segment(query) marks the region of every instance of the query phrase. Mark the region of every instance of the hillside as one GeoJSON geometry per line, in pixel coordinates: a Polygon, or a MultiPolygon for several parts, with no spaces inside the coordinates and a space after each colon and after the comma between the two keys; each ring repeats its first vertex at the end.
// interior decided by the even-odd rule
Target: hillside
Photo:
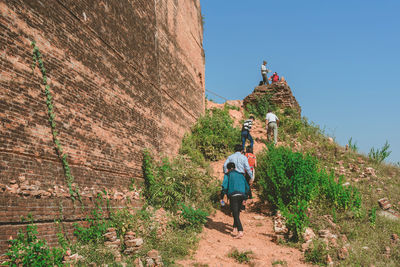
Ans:
{"type": "MultiPolygon", "coordinates": [[[[353,186],[359,191],[362,203],[360,208],[356,213],[345,209],[339,210],[318,200],[308,209],[309,225],[302,239],[297,242],[285,241],[285,237],[279,233],[273,231],[273,211],[265,207],[258,199],[243,216],[245,228],[250,228],[244,239],[239,241],[233,239],[225,233],[220,233],[226,231],[226,223],[230,224],[232,219],[219,210],[205,227],[199,247],[192,261],[183,261],[184,265],[198,261],[212,266],[217,263],[233,264],[233,260],[227,257],[229,251],[235,248],[244,251],[248,250],[254,252],[254,259],[252,263],[256,266],[271,266],[262,264],[284,261],[290,266],[300,266],[305,258],[285,247],[275,248],[275,244],[270,243],[275,240],[279,240],[280,244],[293,246],[304,252],[307,260],[319,264],[331,264],[343,266],[397,266],[400,261],[400,247],[398,237],[400,233],[400,218],[399,214],[400,202],[400,183],[398,179],[400,172],[398,167],[378,162],[374,159],[358,153],[354,147],[342,147],[336,143],[333,138],[325,135],[317,126],[308,122],[305,118],[299,119],[295,116],[285,115],[285,111],[278,108],[277,111],[282,120],[277,147],[288,147],[293,151],[314,156],[319,162],[319,168],[334,174],[335,179],[344,187],[353,186]]],[[[261,120],[256,120],[255,127],[252,134],[255,141],[255,151],[259,157],[264,149],[266,140],[265,123],[261,120]]],[[[226,105],[241,108],[238,110],[230,108],[229,113],[238,126],[248,113],[243,109],[241,101],[228,101],[226,105]]],[[[222,172],[221,167],[224,160],[212,163],[214,175],[217,179],[222,179],[222,172]]],[[[216,104],[210,101],[207,108],[223,108],[224,104],[216,104]]]]}

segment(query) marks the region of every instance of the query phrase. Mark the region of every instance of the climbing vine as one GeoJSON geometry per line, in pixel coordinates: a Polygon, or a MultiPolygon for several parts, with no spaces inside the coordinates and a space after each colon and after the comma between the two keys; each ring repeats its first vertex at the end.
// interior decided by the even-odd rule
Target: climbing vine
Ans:
{"type": "Polygon", "coordinates": [[[45,69],[39,48],[36,46],[36,42],[32,40],[33,53],[33,57],[32,70],[34,70],[36,66],[38,66],[42,75],[42,82],[45,87],[46,103],[48,110],[48,115],[54,144],[56,152],[63,165],[63,168],[70,194],[72,199],[75,200],[76,198],[81,202],[81,198],[79,193],[79,189],[77,185],[73,186],[74,178],[71,172],[67,159],[68,155],[64,152],[60,142],[58,138],[58,133],[56,129],[55,115],[54,113],[53,98],[50,91],[50,87],[47,82],[46,68],[45,69]]]}

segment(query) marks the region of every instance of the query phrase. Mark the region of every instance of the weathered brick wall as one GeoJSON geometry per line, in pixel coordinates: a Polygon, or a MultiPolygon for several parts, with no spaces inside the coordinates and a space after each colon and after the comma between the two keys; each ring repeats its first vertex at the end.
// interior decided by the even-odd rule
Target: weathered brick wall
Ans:
{"type": "MultiPolygon", "coordinates": [[[[32,212],[36,221],[53,229],[52,218],[61,215],[51,207],[62,201],[72,204],[70,199],[55,193],[54,185],[66,187],[62,166],[55,153],[46,111],[45,97],[39,70],[31,71],[32,57],[31,40],[35,40],[42,53],[54,99],[57,128],[62,146],[69,156],[69,163],[77,184],[83,189],[95,191],[104,188],[122,190],[128,186],[132,179],[141,179],[141,151],[146,147],[154,151],[170,155],[176,153],[183,135],[204,110],[204,56],[202,46],[202,26],[199,0],[132,0],[128,1],[108,0],[99,1],[89,0],[76,1],[72,0],[16,1],[7,0],[0,2],[0,215],[0,251],[4,251],[6,235],[15,233],[20,215],[32,212]],[[33,186],[38,186],[33,193],[23,186],[33,186]]],[[[73,219],[80,220],[80,214],[73,219]]]]}

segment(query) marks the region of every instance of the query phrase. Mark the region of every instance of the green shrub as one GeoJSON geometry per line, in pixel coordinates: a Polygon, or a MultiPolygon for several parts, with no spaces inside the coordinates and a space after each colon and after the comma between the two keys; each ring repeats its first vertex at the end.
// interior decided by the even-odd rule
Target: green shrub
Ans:
{"type": "Polygon", "coordinates": [[[218,184],[209,174],[194,163],[182,156],[176,157],[172,162],[165,158],[160,163],[156,164],[149,154],[145,151],[143,166],[145,177],[145,191],[146,199],[150,205],[157,207],[162,207],[166,209],[174,211],[178,210],[180,203],[207,210],[211,208],[211,201],[217,194],[219,189],[218,184]]]}
{"type": "Polygon", "coordinates": [[[358,191],[354,188],[350,186],[346,187],[342,186],[342,177],[336,183],[333,173],[327,174],[325,170],[320,170],[317,159],[308,154],[306,155],[293,151],[285,147],[276,147],[269,145],[267,149],[258,157],[257,180],[261,192],[260,196],[262,200],[268,200],[275,209],[279,209],[285,217],[290,236],[295,240],[299,240],[305,227],[308,225],[308,218],[306,214],[306,210],[317,197],[324,200],[327,205],[339,209],[346,210],[350,208],[355,210],[359,210],[361,206],[361,199],[358,191]]]}
{"type": "Polygon", "coordinates": [[[56,248],[50,249],[45,240],[39,239],[37,237],[37,227],[34,225],[32,220],[26,227],[25,232],[21,230],[18,233],[17,238],[11,240],[11,246],[6,254],[10,258],[6,265],[15,266],[63,266],[62,262],[65,251],[60,248],[56,248]]]}
{"type": "Polygon", "coordinates": [[[374,227],[376,223],[376,212],[377,208],[375,207],[373,207],[369,212],[368,216],[369,218],[370,225],[374,227]]]}
{"type": "Polygon", "coordinates": [[[245,108],[246,108],[247,112],[251,113],[252,114],[256,117],[261,120],[264,120],[269,108],[273,109],[271,110],[276,110],[276,107],[270,102],[271,96],[272,95],[263,95],[265,96],[258,97],[255,102],[251,104],[247,104],[245,108]]]}
{"type": "Polygon", "coordinates": [[[91,211],[90,216],[87,216],[85,220],[85,225],[81,225],[75,222],[73,225],[75,229],[74,234],[80,242],[85,244],[90,243],[96,243],[103,242],[104,238],[103,236],[106,232],[110,225],[110,221],[106,217],[101,207],[102,203],[102,198],[99,193],[96,203],[96,207],[91,211]]]}
{"type": "Polygon", "coordinates": [[[307,262],[311,262],[319,265],[326,266],[328,252],[326,248],[326,244],[324,243],[320,240],[313,240],[311,245],[310,248],[305,251],[304,255],[307,262]]]}
{"type": "Polygon", "coordinates": [[[352,137],[350,137],[350,139],[348,141],[348,146],[351,151],[356,152],[358,151],[358,147],[356,142],[353,142],[352,137]]]}
{"type": "Polygon", "coordinates": [[[180,151],[181,154],[186,154],[191,157],[193,161],[203,166],[205,161],[206,160],[215,161],[221,159],[233,150],[235,144],[240,141],[240,130],[233,127],[233,121],[229,115],[228,108],[222,109],[216,109],[206,110],[205,115],[199,118],[196,124],[192,127],[191,132],[184,137],[180,151]]]}
{"type": "Polygon", "coordinates": [[[248,251],[240,252],[235,248],[235,249],[231,251],[228,255],[228,257],[235,259],[237,262],[242,263],[250,263],[252,259],[251,255],[254,253],[252,251],[248,251]]]}
{"type": "Polygon", "coordinates": [[[376,148],[372,147],[368,155],[371,160],[378,164],[379,164],[387,158],[391,153],[391,151],[389,151],[389,146],[390,148],[389,142],[388,144],[387,140],[381,149],[374,149],[376,148]]]}
{"type": "Polygon", "coordinates": [[[188,225],[189,226],[198,229],[202,227],[207,221],[207,216],[209,215],[207,212],[200,209],[195,209],[191,207],[189,207],[183,204],[181,204],[181,209],[183,218],[185,219],[188,225]]]}

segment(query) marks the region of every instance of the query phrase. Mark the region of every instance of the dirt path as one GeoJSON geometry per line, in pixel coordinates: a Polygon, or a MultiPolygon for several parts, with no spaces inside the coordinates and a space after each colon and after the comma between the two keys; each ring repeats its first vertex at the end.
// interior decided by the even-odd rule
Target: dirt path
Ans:
{"type": "MultiPolygon", "coordinates": [[[[267,215],[269,211],[264,208],[262,214],[259,210],[261,203],[255,198],[255,203],[251,204],[240,216],[244,229],[245,236],[241,239],[234,239],[231,234],[233,219],[228,211],[217,210],[215,214],[209,217],[209,221],[205,226],[203,230],[197,251],[188,259],[178,262],[184,266],[219,266],[217,267],[243,266],[247,264],[239,264],[227,255],[234,249],[238,249],[240,252],[247,251],[252,251],[252,266],[310,266],[304,263],[302,254],[299,250],[292,248],[278,245],[273,242],[274,233],[272,217],[267,215]],[[277,262],[286,263],[286,265],[279,265],[277,262]]],[[[252,132],[255,142],[254,148],[257,153],[265,146],[256,140],[264,137],[266,131],[261,127],[261,123],[258,120],[252,132]]],[[[220,180],[223,178],[222,166],[225,160],[222,160],[211,164],[214,171],[214,176],[220,180]]],[[[232,116],[236,123],[242,118],[241,111],[232,110],[232,116]]]]}

